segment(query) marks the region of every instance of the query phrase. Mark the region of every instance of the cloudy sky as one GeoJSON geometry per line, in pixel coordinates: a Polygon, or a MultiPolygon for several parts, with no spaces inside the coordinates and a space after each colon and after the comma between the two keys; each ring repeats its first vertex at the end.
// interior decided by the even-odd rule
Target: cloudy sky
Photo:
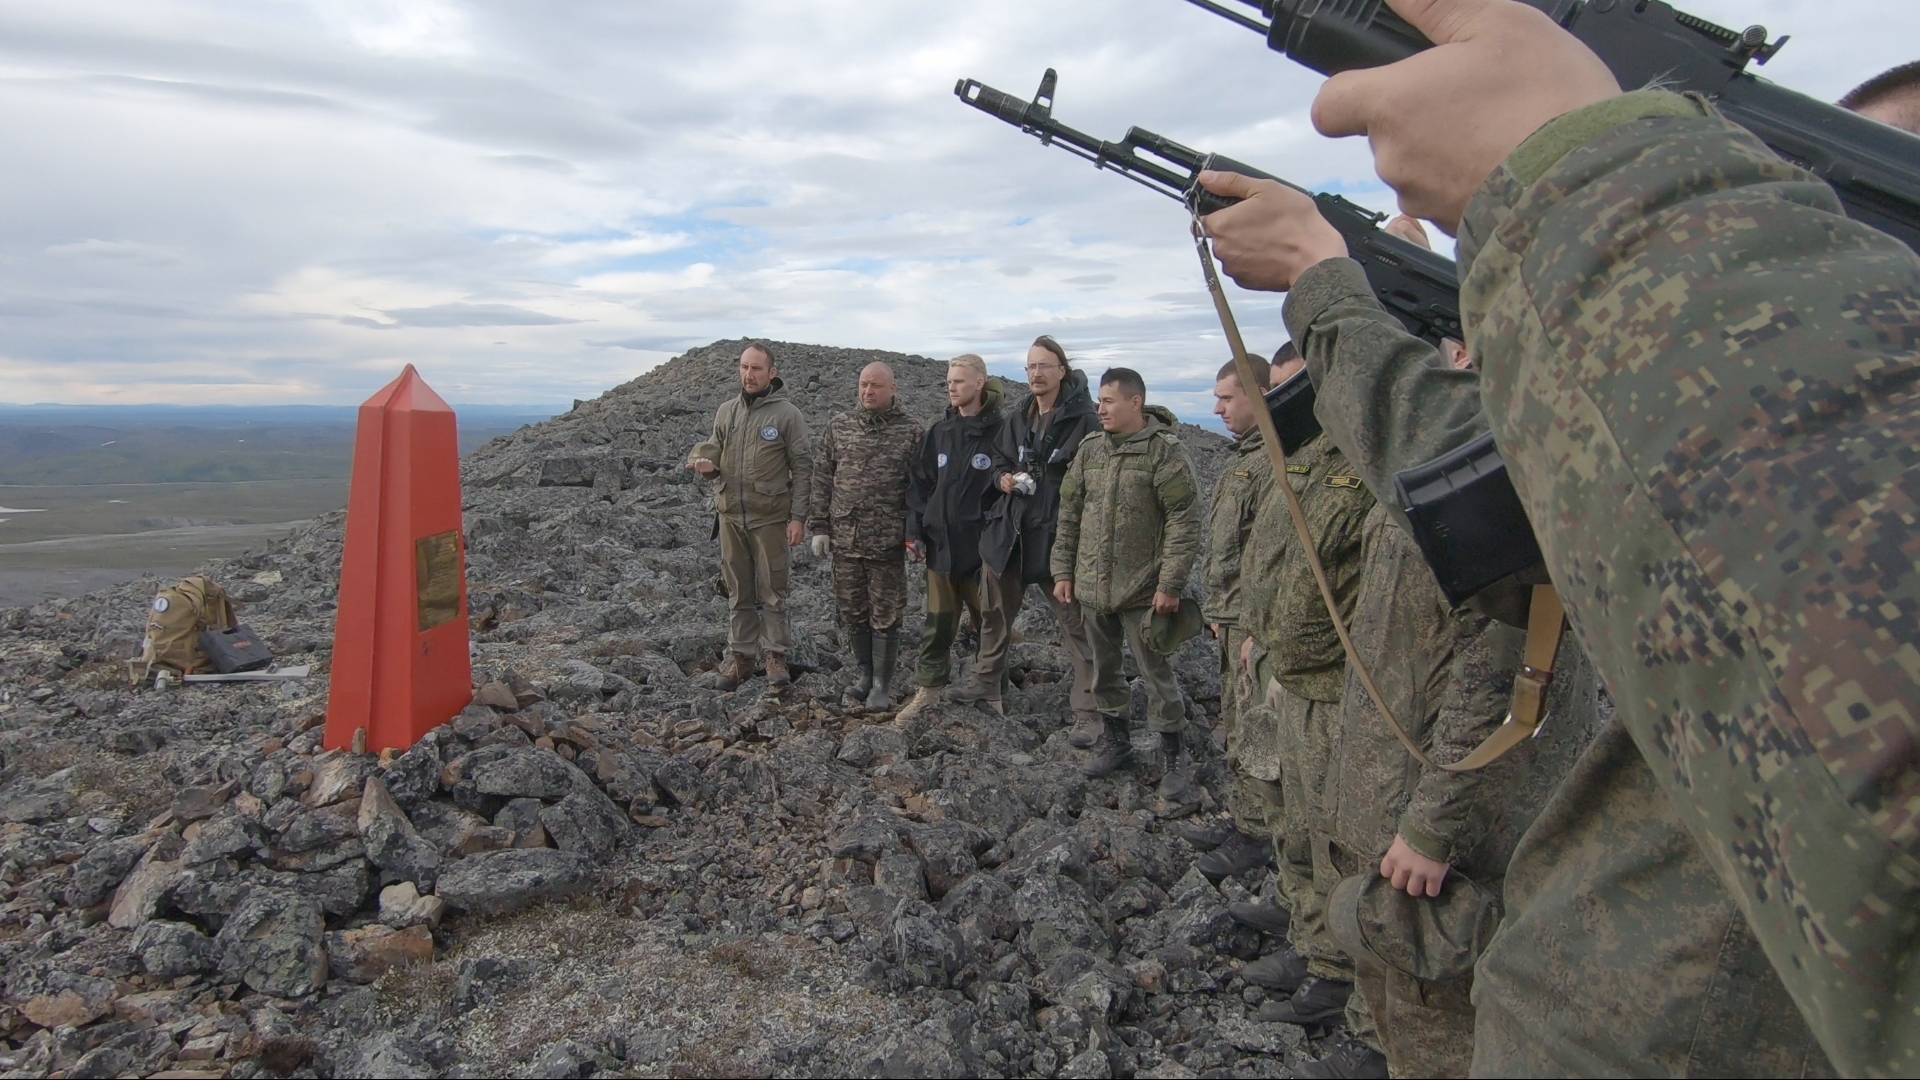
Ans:
{"type": "MultiPolygon", "coordinates": [[[[0,401],[356,403],[411,361],[452,401],[533,404],[590,396],[697,343],[745,335],[946,355],[975,350],[1012,374],[1033,334],[1051,331],[1090,364],[1131,363],[1198,420],[1213,367],[1225,356],[1177,205],[1053,151],[954,101],[953,81],[966,75],[1026,96],[1046,66],[1059,68],[1058,118],[1111,139],[1134,123],[1387,208],[1362,146],[1318,139],[1305,119],[1318,79],[1245,32],[1178,0],[741,0],[514,3],[455,0],[68,0],[0,5],[0,126],[10,158],[0,188],[0,401]]],[[[1920,51],[1920,7],[1911,0],[1688,0],[1686,11],[1736,26],[1759,20],[1795,39],[1765,73],[1828,99],[1920,51]]],[[[1269,350],[1283,337],[1274,299],[1238,294],[1251,345],[1269,350]]]]}

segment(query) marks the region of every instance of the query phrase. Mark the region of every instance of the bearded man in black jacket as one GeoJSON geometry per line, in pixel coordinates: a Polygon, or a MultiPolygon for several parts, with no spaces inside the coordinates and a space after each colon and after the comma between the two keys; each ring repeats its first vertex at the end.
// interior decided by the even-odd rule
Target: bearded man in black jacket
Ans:
{"type": "Polygon", "coordinates": [[[1072,369],[1064,349],[1053,338],[1043,335],[1028,349],[1026,369],[1031,393],[1007,418],[993,449],[992,482],[1003,497],[989,509],[981,544],[982,625],[979,649],[967,684],[948,693],[951,700],[999,705],[1013,629],[1029,585],[1039,585],[1055,615],[1073,670],[1069,704],[1076,720],[1075,735],[1090,733],[1074,745],[1089,746],[1104,726],[1093,695],[1094,658],[1078,604],[1055,600],[1049,563],[1057,522],[1060,486],[1079,446],[1088,435],[1102,430],[1084,373],[1072,369]]]}

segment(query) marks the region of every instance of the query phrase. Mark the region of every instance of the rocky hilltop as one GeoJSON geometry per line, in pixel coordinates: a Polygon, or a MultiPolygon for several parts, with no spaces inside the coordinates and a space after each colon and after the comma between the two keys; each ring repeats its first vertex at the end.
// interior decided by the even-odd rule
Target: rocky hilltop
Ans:
{"type": "MultiPolygon", "coordinates": [[[[134,653],[153,581],[0,613],[0,1071],[9,1076],[593,1076],[597,1075],[1282,1076],[1317,1047],[1296,1029],[1252,1020],[1263,995],[1235,972],[1275,943],[1228,920],[1225,906],[1263,887],[1257,878],[1209,883],[1131,776],[1085,781],[1064,738],[1066,662],[1044,604],[1023,613],[1006,715],[936,706],[904,728],[840,701],[845,672],[823,562],[795,556],[793,687],[718,689],[726,610],[704,497],[680,464],[734,386],[740,341],[720,341],[474,452],[463,464],[477,702],[404,754],[321,753],[326,681],[129,690],[124,660],[134,653]]],[[[267,549],[208,566],[284,662],[327,665],[344,520],[333,514],[267,549]]],[[[894,365],[904,407],[928,421],[945,409],[941,362],[879,351],[776,344],[788,392],[816,427],[852,402],[859,367],[875,359],[894,365]]],[[[1219,793],[1217,659],[1196,641],[1177,657],[1207,786],[1219,793]]],[[[1224,439],[1183,428],[1206,481],[1218,473],[1224,439]]]]}

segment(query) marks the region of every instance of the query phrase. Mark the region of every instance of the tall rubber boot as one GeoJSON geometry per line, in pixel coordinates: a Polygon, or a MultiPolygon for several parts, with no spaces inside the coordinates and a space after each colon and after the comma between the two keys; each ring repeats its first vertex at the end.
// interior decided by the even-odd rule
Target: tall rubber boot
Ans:
{"type": "Polygon", "coordinates": [[[890,687],[894,675],[898,651],[898,631],[890,633],[874,633],[871,638],[874,676],[866,702],[869,711],[885,710],[891,703],[890,687]]]}
{"type": "Polygon", "coordinates": [[[861,627],[850,634],[853,657],[860,672],[860,678],[846,692],[846,697],[853,701],[864,701],[871,691],[874,681],[874,635],[869,627],[861,627]]]}

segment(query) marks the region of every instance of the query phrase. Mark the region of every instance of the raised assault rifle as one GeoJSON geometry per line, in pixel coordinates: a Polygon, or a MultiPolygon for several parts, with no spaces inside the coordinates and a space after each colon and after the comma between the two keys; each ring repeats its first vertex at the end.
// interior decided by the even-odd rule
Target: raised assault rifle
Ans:
{"type": "MultiPolygon", "coordinates": [[[[1397,499],[1407,515],[1412,533],[1450,603],[1461,603],[1496,582],[1541,563],[1542,554],[1490,433],[1396,476],[1397,499]]],[[[955,89],[960,100],[1067,151],[1179,201],[1201,216],[1239,201],[1214,195],[1198,185],[1198,173],[1207,169],[1288,182],[1226,157],[1197,151],[1135,126],[1118,143],[1101,140],[1059,123],[1050,115],[1058,74],[1049,68],[1030,103],[972,79],[961,79],[955,89]]],[[[1414,334],[1436,344],[1444,337],[1462,338],[1456,267],[1452,261],[1382,230],[1384,217],[1336,194],[1313,194],[1321,214],[1343,235],[1351,256],[1362,266],[1378,300],[1414,334]]],[[[1304,373],[1267,395],[1284,450],[1289,453],[1320,430],[1312,412],[1312,388],[1304,373]]]]}
{"type": "MultiPolygon", "coordinates": [[[[1050,115],[1058,74],[1049,67],[1030,103],[972,79],[960,79],[954,92],[964,102],[1068,152],[1181,202],[1201,217],[1240,201],[1208,192],[1197,183],[1202,170],[1226,171],[1288,183],[1269,173],[1219,155],[1197,151],[1140,127],[1131,127],[1120,142],[1108,142],[1061,124],[1050,115]]],[[[1386,217],[1330,192],[1312,195],[1322,215],[1342,234],[1353,258],[1363,266],[1378,298],[1412,333],[1436,344],[1445,336],[1463,340],[1454,263],[1379,228],[1386,217]]]]}
{"type": "MultiPolygon", "coordinates": [[[[1749,62],[1765,64],[1788,39],[1769,41],[1767,28],[1755,25],[1737,32],[1676,10],[1660,0],[1523,0],[1547,14],[1595,52],[1629,91],[1652,84],[1704,94],[1726,116],[1755,134],[1778,155],[1830,183],[1851,217],[1897,238],[1920,252],[1920,138],[1765,80],[1746,71],[1749,62]]],[[[1260,12],[1266,23],[1214,0],[1187,1],[1264,35],[1270,47],[1323,74],[1393,63],[1432,45],[1380,0],[1236,0],[1260,12]]]]}

